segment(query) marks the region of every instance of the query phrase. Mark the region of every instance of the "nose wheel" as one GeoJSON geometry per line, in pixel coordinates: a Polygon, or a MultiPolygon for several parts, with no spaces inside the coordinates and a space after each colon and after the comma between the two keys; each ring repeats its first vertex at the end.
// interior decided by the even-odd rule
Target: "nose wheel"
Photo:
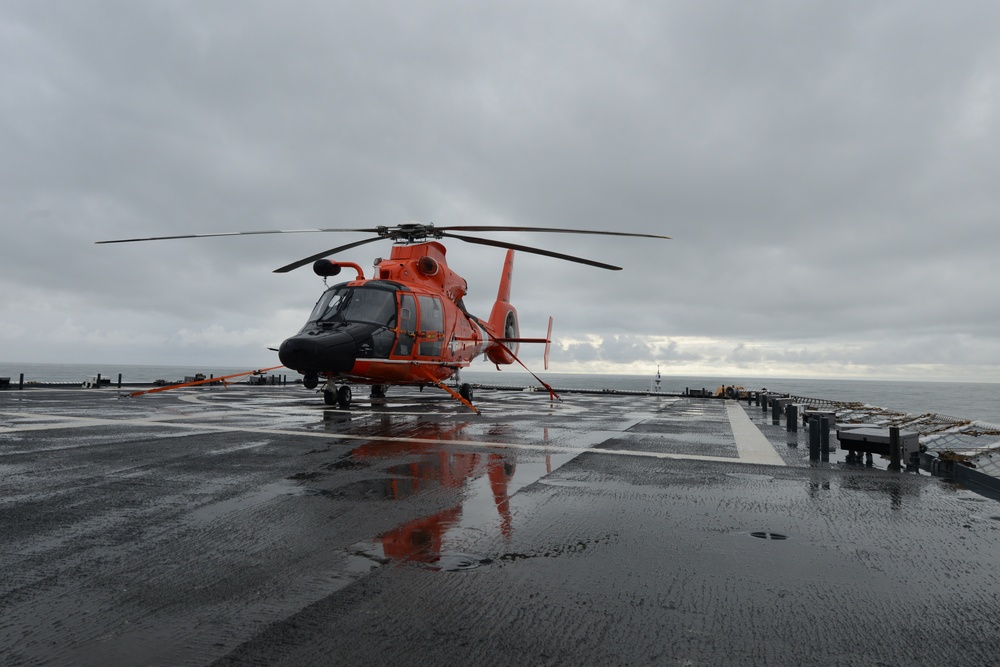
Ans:
{"type": "Polygon", "coordinates": [[[324,401],[326,405],[334,406],[335,405],[345,409],[351,405],[352,397],[352,391],[349,385],[343,385],[337,388],[328,387],[323,391],[324,401]]]}

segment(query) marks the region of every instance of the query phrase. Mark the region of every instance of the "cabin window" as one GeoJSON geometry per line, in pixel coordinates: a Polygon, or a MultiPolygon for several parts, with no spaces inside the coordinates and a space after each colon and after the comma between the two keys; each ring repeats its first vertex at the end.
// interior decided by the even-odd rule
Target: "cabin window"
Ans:
{"type": "Polygon", "coordinates": [[[442,304],[439,298],[428,296],[419,296],[420,312],[420,341],[418,354],[422,356],[440,356],[442,348],[443,329],[444,329],[442,304]]]}

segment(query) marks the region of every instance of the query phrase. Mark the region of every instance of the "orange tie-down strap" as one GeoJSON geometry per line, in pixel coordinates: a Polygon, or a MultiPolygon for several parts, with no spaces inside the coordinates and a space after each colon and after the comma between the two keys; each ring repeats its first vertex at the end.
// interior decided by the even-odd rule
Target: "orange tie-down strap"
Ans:
{"type": "Polygon", "coordinates": [[[131,392],[128,397],[134,397],[142,395],[204,384],[220,382],[226,386],[229,379],[251,375],[258,375],[284,367],[280,365],[272,367],[206,379],[160,387],[141,391],[131,392]]]}
{"type": "Polygon", "coordinates": [[[415,367],[426,377],[437,386],[452,395],[457,400],[466,406],[477,414],[481,414],[477,408],[459,394],[439,380],[435,378],[425,366],[419,365],[415,367]]]}
{"type": "MultiPolygon", "coordinates": [[[[561,398],[555,390],[549,384],[545,382],[526,366],[514,352],[507,348],[507,352],[526,371],[549,392],[550,400],[557,400],[561,401],[561,398]]],[[[506,341],[529,342],[551,342],[547,339],[501,339],[486,331],[487,335],[496,343],[501,344],[506,341]]],[[[551,328],[551,320],[550,322],[550,330],[551,328]]]]}

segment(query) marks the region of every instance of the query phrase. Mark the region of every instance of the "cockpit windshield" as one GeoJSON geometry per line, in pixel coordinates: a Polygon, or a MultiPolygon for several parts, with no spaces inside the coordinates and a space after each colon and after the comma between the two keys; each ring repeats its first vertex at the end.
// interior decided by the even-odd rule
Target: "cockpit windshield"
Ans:
{"type": "Polygon", "coordinates": [[[358,286],[339,285],[327,290],[316,304],[309,319],[309,323],[340,323],[355,322],[385,326],[394,324],[396,313],[395,291],[358,286]]]}

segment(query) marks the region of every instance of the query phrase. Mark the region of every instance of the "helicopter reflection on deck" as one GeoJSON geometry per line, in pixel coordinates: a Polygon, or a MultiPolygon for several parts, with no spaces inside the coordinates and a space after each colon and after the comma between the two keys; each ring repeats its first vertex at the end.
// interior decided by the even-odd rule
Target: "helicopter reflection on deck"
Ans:
{"type": "MultiPolygon", "coordinates": [[[[521,462],[513,452],[475,452],[446,446],[449,440],[454,440],[466,424],[448,427],[437,424],[421,424],[406,435],[414,440],[384,442],[374,441],[351,450],[350,461],[373,464],[406,456],[417,456],[415,460],[386,468],[391,477],[360,482],[366,495],[376,493],[388,500],[399,501],[438,489],[455,490],[461,501],[447,509],[406,522],[376,537],[362,549],[373,556],[398,561],[408,561],[434,566],[446,552],[463,538],[463,526],[475,525],[477,536],[487,524],[507,541],[511,538],[514,523],[509,498],[522,484],[512,484],[521,462]]],[[[534,473],[544,474],[552,470],[552,456],[545,454],[543,470],[531,464],[524,466],[526,482],[533,481],[534,473]]]]}
{"type": "MultiPolygon", "coordinates": [[[[439,467],[437,463],[429,460],[409,465],[415,469],[416,476],[405,480],[394,479],[391,485],[393,499],[400,498],[395,493],[399,491],[399,481],[409,487],[402,495],[420,490],[421,485],[431,481],[447,486],[451,482],[458,482],[457,486],[466,485],[482,476],[484,460],[492,494],[492,501],[499,516],[499,532],[507,539],[511,537],[512,523],[507,486],[513,475],[516,464],[504,461],[501,454],[492,453],[487,455],[473,454],[458,454],[459,460],[438,460],[445,465],[439,467]],[[467,468],[469,478],[459,479],[455,474],[459,468],[467,468]],[[428,477],[437,473],[436,479],[428,477]]],[[[378,537],[385,557],[395,560],[404,560],[432,564],[446,551],[446,533],[462,521],[464,503],[429,516],[419,518],[396,527],[378,537]]]]}

